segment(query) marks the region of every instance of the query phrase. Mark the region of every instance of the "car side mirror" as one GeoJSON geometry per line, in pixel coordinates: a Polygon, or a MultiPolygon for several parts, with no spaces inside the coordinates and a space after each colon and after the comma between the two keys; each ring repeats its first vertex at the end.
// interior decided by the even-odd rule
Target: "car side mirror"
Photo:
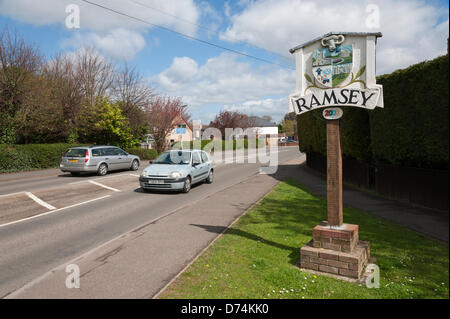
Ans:
{"type": "Polygon", "coordinates": [[[149,164],[153,164],[153,160],[151,160],[150,159],[149,164]]]}

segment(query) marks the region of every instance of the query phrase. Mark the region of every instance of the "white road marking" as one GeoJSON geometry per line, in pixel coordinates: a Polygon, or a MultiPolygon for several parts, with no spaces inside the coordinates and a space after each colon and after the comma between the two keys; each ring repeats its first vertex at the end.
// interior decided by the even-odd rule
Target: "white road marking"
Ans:
{"type": "Polygon", "coordinates": [[[70,208],[71,208],[85,204],[98,200],[106,198],[112,196],[110,195],[106,195],[101,197],[96,198],[86,201],[68,206],[61,208],[52,210],[48,212],[21,219],[19,220],[0,225],[0,228],[3,227],[21,222],[32,219],[47,215],[60,211],[70,208]]]}
{"type": "Polygon", "coordinates": [[[140,175],[134,174],[129,174],[130,176],[139,177],[140,177],[140,175]]]}
{"type": "Polygon", "coordinates": [[[47,203],[36,196],[30,192],[25,192],[26,195],[40,205],[50,210],[54,210],[57,208],[47,203]]]}
{"type": "Polygon", "coordinates": [[[95,177],[92,179],[85,179],[74,182],[70,182],[69,184],[78,184],[88,182],[92,180],[100,180],[110,178],[125,176],[128,176],[128,174],[126,173],[122,174],[112,174],[107,176],[101,177],[95,177]]]}
{"type": "Polygon", "coordinates": [[[120,190],[113,188],[97,182],[92,180],[90,180],[89,183],[102,187],[106,189],[108,189],[116,192],[120,192],[120,190]]]}
{"type": "Polygon", "coordinates": [[[2,197],[5,197],[14,195],[25,194],[25,192],[21,191],[23,192],[17,192],[13,193],[5,194],[0,195],[0,199],[2,197]]]}

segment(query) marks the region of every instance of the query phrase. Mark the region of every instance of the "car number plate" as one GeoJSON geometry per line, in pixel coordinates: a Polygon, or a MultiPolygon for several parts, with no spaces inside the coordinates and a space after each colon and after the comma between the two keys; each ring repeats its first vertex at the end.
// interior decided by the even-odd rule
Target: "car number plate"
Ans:
{"type": "Polygon", "coordinates": [[[148,184],[164,184],[164,180],[148,180],[148,184]]]}
{"type": "Polygon", "coordinates": [[[74,159],[70,159],[69,162],[71,163],[75,163],[79,161],[75,159],[74,159]]]}

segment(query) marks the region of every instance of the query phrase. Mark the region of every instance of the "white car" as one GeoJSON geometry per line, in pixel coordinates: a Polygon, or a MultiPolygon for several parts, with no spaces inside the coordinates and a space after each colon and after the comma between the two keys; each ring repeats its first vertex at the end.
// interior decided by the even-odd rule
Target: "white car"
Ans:
{"type": "Polygon", "coordinates": [[[201,182],[212,183],[214,176],[214,170],[210,156],[205,151],[199,150],[170,150],[163,153],[147,167],[143,169],[142,173],[139,179],[141,188],[145,190],[172,190],[181,191],[185,193],[189,192],[193,184],[201,182]]]}

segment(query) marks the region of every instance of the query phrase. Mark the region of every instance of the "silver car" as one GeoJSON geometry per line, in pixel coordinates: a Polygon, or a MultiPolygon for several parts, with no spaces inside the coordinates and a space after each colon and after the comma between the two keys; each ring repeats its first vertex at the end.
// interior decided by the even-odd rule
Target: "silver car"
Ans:
{"type": "Polygon", "coordinates": [[[127,169],[134,170],[138,170],[140,163],[140,159],[138,156],[129,154],[120,148],[112,146],[98,146],[81,147],[74,147],[65,152],[61,159],[60,168],[62,172],[69,172],[73,175],[78,175],[82,172],[87,172],[96,173],[101,176],[106,175],[108,171],[121,170],[127,169]]]}
{"type": "Polygon", "coordinates": [[[213,182],[214,170],[210,156],[206,152],[199,150],[172,150],[164,152],[150,165],[144,169],[139,179],[141,187],[145,190],[177,190],[186,193],[190,191],[192,185],[204,181],[209,184],[213,182]]]}

